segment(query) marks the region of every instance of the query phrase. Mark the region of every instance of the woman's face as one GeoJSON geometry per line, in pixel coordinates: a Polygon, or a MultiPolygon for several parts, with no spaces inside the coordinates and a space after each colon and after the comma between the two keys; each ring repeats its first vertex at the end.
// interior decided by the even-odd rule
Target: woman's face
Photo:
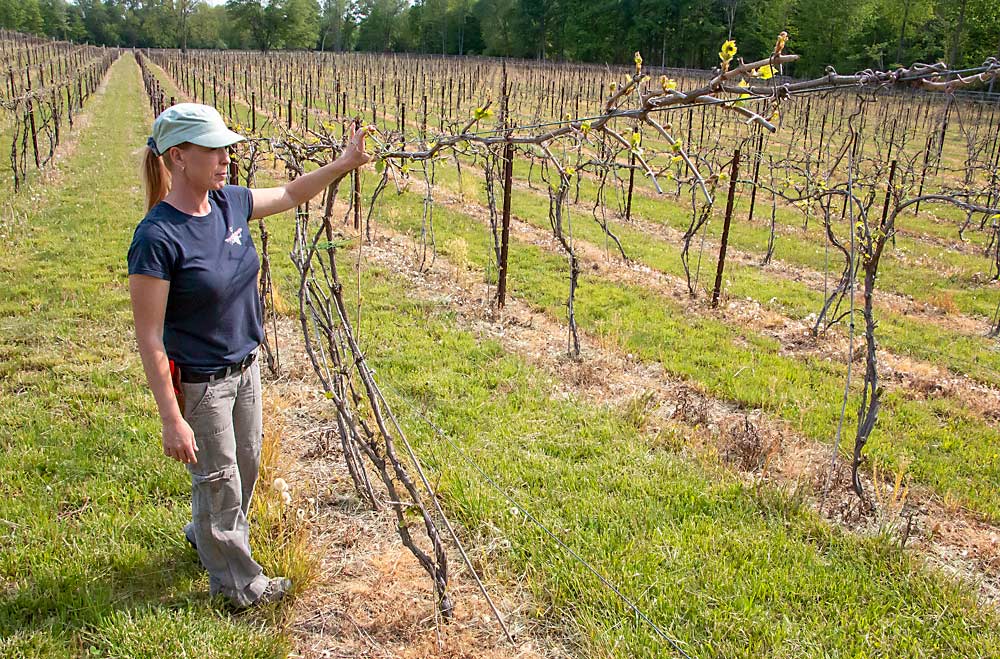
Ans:
{"type": "Polygon", "coordinates": [[[219,190],[226,184],[230,160],[227,147],[211,148],[191,144],[187,144],[182,147],[178,147],[172,154],[174,166],[172,170],[172,178],[176,181],[179,176],[186,179],[189,185],[197,189],[212,190],[219,190]]]}

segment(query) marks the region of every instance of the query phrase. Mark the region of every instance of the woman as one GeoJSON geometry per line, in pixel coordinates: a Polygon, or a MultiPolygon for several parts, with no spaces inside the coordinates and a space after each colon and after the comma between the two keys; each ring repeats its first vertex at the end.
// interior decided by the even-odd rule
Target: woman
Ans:
{"type": "Polygon", "coordinates": [[[148,212],[136,229],[128,255],[129,287],[140,357],[162,421],[162,442],[165,455],[187,465],[192,481],[192,522],[183,530],[210,576],[210,594],[224,596],[233,607],[240,609],[281,599],[292,585],[287,578],[265,576],[249,550],[247,516],[259,469],[262,435],[262,407],[258,349],[263,337],[262,310],[257,287],[259,263],[247,220],[277,214],[310,200],[334,181],[371,160],[364,147],[366,128],[355,132],[340,158],[279,188],[252,189],[226,184],[229,160],[227,147],[245,138],[227,129],[219,113],[209,106],[187,103],[171,106],[156,118],[147,146],[143,171],[148,212]]]}

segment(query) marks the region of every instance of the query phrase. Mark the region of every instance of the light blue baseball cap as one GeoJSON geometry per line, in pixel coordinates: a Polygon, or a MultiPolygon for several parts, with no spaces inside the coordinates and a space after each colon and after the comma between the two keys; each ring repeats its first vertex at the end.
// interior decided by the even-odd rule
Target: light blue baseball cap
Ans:
{"type": "Polygon", "coordinates": [[[212,107],[206,105],[193,103],[180,103],[167,108],[154,121],[151,135],[146,144],[158,155],[162,155],[170,148],[187,142],[209,148],[226,147],[246,138],[228,129],[220,114],[212,107]]]}

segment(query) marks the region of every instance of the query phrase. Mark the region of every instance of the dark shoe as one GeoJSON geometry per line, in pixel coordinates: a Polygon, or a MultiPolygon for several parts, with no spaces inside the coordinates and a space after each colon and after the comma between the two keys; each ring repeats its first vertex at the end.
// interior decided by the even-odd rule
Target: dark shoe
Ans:
{"type": "Polygon", "coordinates": [[[193,533],[193,526],[190,522],[183,527],[183,531],[185,538],[192,549],[197,552],[197,545],[193,533]]]}

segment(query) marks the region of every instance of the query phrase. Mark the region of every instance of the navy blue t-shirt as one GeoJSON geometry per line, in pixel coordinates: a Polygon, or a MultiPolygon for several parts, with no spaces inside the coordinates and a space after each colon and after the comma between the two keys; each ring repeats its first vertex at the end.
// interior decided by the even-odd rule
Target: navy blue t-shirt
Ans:
{"type": "Polygon", "coordinates": [[[260,261],[252,240],[248,223],[252,210],[252,192],[246,187],[227,185],[221,190],[208,192],[211,212],[205,216],[189,215],[162,201],[151,209],[137,227],[128,254],[128,274],[150,275],[170,282],[164,325],[163,341],[168,356],[188,371],[206,373],[239,361],[260,344],[263,338],[262,311],[257,285],[260,261]]]}

